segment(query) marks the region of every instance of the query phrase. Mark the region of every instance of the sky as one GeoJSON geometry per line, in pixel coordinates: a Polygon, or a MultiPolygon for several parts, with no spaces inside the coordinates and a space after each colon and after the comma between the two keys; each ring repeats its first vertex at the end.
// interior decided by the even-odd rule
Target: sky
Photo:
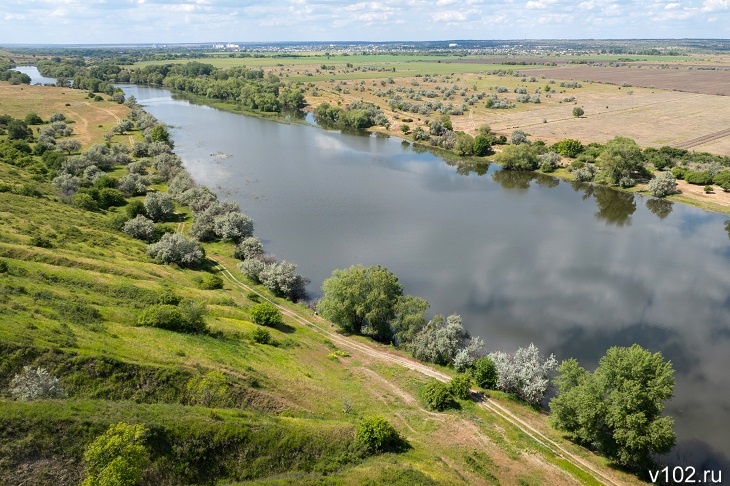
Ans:
{"type": "Polygon", "coordinates": [[[0,5],[0,44],[88,44],[322,41],[384,41],[474,39],[505,39],[730,38],[730,0],[388,0],[356,2],[344,0],[180,0],[1,0],[0,5]]]}

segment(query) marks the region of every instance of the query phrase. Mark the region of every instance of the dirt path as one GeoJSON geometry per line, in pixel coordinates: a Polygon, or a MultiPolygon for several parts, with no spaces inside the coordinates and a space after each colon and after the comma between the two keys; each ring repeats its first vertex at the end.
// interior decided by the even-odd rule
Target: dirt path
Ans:
{"type": "MultiPolygon", "coordinates": [[[[115,119],[117,123],[119,123],[123,120],[120,117],[111,111],[104,108],[96,107],[100,110],[105,112],[111,116],[115,119]]],[[[128,135],[130,146],[134,145],[134,140],[132,135],[128,135]]],[[[93,106],[90,103],[85,101],[83,103],[89,106],[93,106]]]]}
{"type": "Polygon", "coordinates": [[[724,130],[709,134],[689,140],[682,142],[673,146],[676,148],[687,149],[726,137],[726,136],[730,136],[730,129],[726,129],[724,130]]]}
{"type": "MultiPolygon", "coordinates": [[[[384,349],[380,349],[357,342],[328,329],[326,321],[316,315],[310,320],[287,308],[278,304],[253,288],[240,281],[231,271],[220,262],[208,257],[227,280],[235,286],[248,292],[257,294],[261,298],[276,306],[282,313],[297,322],[326,337],[339,346],[353,350],[379,360],[397,364],[409,369],[444,382],[450,381],[451,377],[422,363],[384,349]]],[[[607,473],[600,470],[588,461],[572,453],[503,406],[493,401],[484,398],[479,401],[478,405],[500,417],[520,430],[542,446],[568,461],[574,466],[603,484],[619,486],[621,482],[607,473]]]]}

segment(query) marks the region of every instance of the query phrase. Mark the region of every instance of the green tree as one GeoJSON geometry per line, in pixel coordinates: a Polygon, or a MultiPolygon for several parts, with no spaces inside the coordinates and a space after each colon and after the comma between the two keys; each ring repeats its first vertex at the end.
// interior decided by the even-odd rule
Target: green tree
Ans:
{"type": "Polygon", "coordinates": [[[583,144],[579,140],[573,139],[565,139],[555,143],[551,149],[563,156],[573,158],[577,157],[584,149],[583,144]]]}
{"type": "Polygon", "coordinates": [[[530,145],[523,143],[524,144],[506,146],[496,157],[497,162],[501,164],[505,170],[519,170],[530,171],[538,168],[538,164],[537,155],[534,149],[530,145]]]}
{"type": "Polygon", "coordinates": [[[356,433],[356,441],[361,444],[371,453],[383,452],[393,450],[398,448],[402,441],[398,433],[386,419],[378,416],[364,417],[358,426],[356,433]]]}
{"type": "Polygon", "coordinates": [[[490,357],[486,356],[482,356],[475,361],[473,367],[469,372],[478,386],[484,389],[496,389],[497,386],[498,376],[496,365],[490,357]]]}
{"type": "Polygon", "coordinates": [[[470,391],[472,379],[468,374],[459,374],[452,378],[449,384],[450,390],[453,396],[460,399],[464,399],[468,398],[470,391]]]}
{"type": "Polygon", "coordinates": [[[559,368],[560,375],[555,379],[559,394],[550,401],[552,423],[559,429],[568,432],[573,439],[580,443],[592,445],[611,460],[622,466],[639,469],[653,466],[653,455],[669,452],[674,445],[673,419],[662,415],[665,401],[672,397],[674,385],[674,372],[670,361],[665,361],[660,353],[651,353],[635,344],[630,347],[613,347],[601,358],[598,368],[592,373],[586,371],[573,359],[563,362],[559,368]]]}
{"type": "Polygon", "coordinates": [[[472,155],[474,152],[474,139],[471,135],[461,132],[457,133],[457,140],[455,145],[455,149],[457,150],[460,155],[472,155]]]}
{"type": "Polygon", "coordinates": [[[487,134],[479,134],[474,138],[473,151],[474,155],[481,156],[485,156],[490,152],[493,141],[493,137],[487,134]]]}
{"type": "Polygon", "coordinates": [[[150,135],[150,139],[154,142],[162,142],[168,145],[171,145],[170,135],[167,129],[162,125],[158,124],[151,130],[150,135]]]}
{"type": "Polygon", "coordinates": [[[144,443],[147,432],[146,428],[141,424],[131,425],[124,423],[120,423],[111,426],[108,430],[89,445],[84,454],[84,459],[87,463],[86,477],[82,484],[84,486],[133,486],[140,480],[143,469],[148,462],[148,453],[144,443]]]}
{"type": "Polygon", "coordinates": [[[426,323],[425,315],[430,305],[426,300],[415,296],[406,295],[399,298],[395,306],[395,317],[391,320],[392,337],[395,345],[409,344],[426,323]]]}
{"type": "Polygon", "coordinates": [[[381,340],[389,339],[391,334],[390,321],[395,317],[397,300],[403,295],[403,287],[394,274],[379,265],[367,267],[359,265],[348,268],[333,271],[332,276],[322,284],[323,296],[316,307],[320,314],[344,329],[356,333],[368,333],[381,340]]]}
{"type": "Polygon", "coordinates": [[[597,159],[597,164],[602,168],[601,175],[608,182],[612,184],[618,184],[621,179],[625,177],[629,177],[632,172],[640,170],[643,166],[644,162],[640,147],[630,138],[618,136],[606,143],[603,150],[597,159]]]}
{"type": "Polygon", "coordinates": [[[21,120],[14,119],[9,121],[6,128],[7,135],[9,140],[21,140],[28,139],[32,138],[32,131],[28,128],[26,123],[21,120]]]}

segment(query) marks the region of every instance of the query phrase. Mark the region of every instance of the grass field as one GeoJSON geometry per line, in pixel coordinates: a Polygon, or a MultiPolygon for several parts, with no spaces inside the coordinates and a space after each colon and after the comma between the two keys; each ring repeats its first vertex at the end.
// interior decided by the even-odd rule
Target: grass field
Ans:
{"type": "MultiPolygon", "coordinates": [[[[218,273],[212,261],[195,270],[155,264],[145,255],[145,245],[108,226],[114,211],[89,212],[64,203],[49,184],[37,181],[25,169],[0,162],[0,182],[11,191],[0,192],[0,258],[8,267],[0,276],[0,469],[1,484],[78,484],[85,465],[81,458],[84,448],[111,424],[121,421],[145,424],[150,431],[151,462],[143,480],[151,485],[169,481],[173,470],[177,482],[202,483],[220,480],[265,484],[367,484],[598,484],[586,472],[529,437],[509,421],[465,399],[447,413],[427,411],[419,397],[426,376],[406,367],[374,359],[373,355],[352,349],[349,356],[331,357],[338,347],[319,330],[290,317],[270,331],[275,345],[256,344],[249,307],[264,295],[302,316],[312,316],[309,309],[274,298],[264,287],[255,286],[256,296],[228,279],[219,290],[202,290],[197,283],[204,273],[218,273]],[[209,334],[190,335],[134,325],[141,310],[170,293],[207,304],[209,334]],[[42,366],[60,378],[70,397],[57,401],[15,402],[8,397],[8,383],[24,365],[42,366]],[[374,414],[387,418],[410,445],[405,452],[363,457],[354,441],[355,428],[362,416],[374,414]],[[201,398],[190,391],[190,384],[217,371],[225,377],[225,395],[201,398]],[[35,187],[36,196],[22,196],[12,191],[25,184],[35,187]],[[34,245],[39,236],[49,244],[34,245]]],[[[44,118],[59,110],[75,121],[75,135],[93,144],[128,108],[108,102],[84,103],[82,92],[50,87],[11,87],[0,84],[0,110],[19,118],[34,110],[44,118]]],[[[513,409],[547,434],[603,471],[608,471],[604,460],[568,443],[547,427],[545,416],[496,393],[492,399],[513,409]]],[[[235,269],[231,243],[207,243],[206,255],[228,268],[235,269]]],[[[188,208],[179,207],[178,222],[190,223],[188,208]]],[[[349,341],[393,352],[356,336],[349,341]]],[[[627,484],[639,482],[627,474],[610,472],[627,484]]]]}

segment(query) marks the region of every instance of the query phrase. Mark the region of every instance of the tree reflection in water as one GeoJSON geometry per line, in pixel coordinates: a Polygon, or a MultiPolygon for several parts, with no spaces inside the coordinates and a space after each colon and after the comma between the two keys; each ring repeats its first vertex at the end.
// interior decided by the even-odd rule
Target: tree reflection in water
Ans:
{"type": "Polygon", "coordinates": [[[647,209],[657,216],[663,220],[672,212],[673,208],[673,203],[667,200],[658,198],[653,198],[646,201],[646,205],[647,209]]]}

